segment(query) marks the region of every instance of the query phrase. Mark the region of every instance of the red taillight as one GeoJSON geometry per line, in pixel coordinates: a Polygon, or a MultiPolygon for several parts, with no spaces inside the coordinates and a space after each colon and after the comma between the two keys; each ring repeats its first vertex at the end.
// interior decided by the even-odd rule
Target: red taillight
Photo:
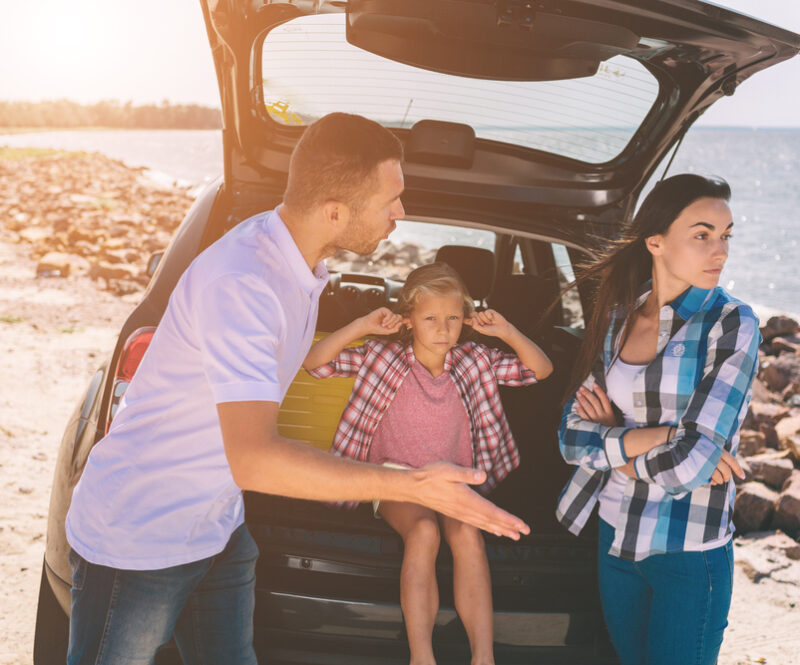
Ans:
{"type": "Polygon", "coordinates": [[[111,399],[110,413],[106,423],[105,431],[108,432],[112,420],[115,415],[120,402],[142,359],[151,341],[156,329],[154,326],[146,326],[137,329],[127,338],[119,357],[115,374],[111,399]]]}
{"type": "Polygon", "coordinates": [[[148,326],[137,329],[129,336],[124,345],[119,358],[115,378],[129,382],[132,378],[141,361],[143,356],[151,341],[156,328],[152,326],[148,326]]]}

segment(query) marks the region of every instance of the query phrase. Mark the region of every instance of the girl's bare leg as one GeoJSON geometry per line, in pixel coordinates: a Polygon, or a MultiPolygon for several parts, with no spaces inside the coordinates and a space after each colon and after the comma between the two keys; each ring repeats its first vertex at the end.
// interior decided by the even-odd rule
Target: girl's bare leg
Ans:
{"type": "Polygon", "coordinates": [[[478,529],[452,518],[440,515],[444,535],[452,551],[454,568],[454,593],[456,609],[468,635],[472,656],[471,665],[494,665],[493,644],[493,612],[490,574],[483,536],[478,529]]]}
{"type": "Polygon", "coordinates": [[[406,626],[412,665],[435,665],[432,645],[432,632],[439,604],[438,588],[435,575],[435,563],[440,543],[440,532],[436,513],[417,504],[382,501],[378,511],[391,527],[397,531],[404,541],[404,553],[401,574],[401,605],[406,626]]]}

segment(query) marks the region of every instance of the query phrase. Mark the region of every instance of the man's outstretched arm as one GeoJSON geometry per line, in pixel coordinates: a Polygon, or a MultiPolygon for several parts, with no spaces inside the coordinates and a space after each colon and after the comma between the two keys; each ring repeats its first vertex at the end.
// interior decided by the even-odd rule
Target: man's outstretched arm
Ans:
{"type": "Polygon", "coordinates": [[[226,454],[235,481],[242,489],[297,498],[325,501],[369,501],[376,499],[419,503],[441,513],[471,524],[488,532],[514,539],[529,532],[529,528],[523,521],[483,498],[466,485],[484,483],[485,472],[444,463],[433,464],[417,470],[397,470],[342,458],[279,435],[277,429],[278,403],[265,401],[219,403],[217,407],[226,454]]]}

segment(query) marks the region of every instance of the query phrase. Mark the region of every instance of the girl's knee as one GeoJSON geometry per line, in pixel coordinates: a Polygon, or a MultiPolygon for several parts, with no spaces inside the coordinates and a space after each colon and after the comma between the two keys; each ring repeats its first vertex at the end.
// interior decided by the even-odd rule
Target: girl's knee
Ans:
{"type": "Polygon", "coordinates": [[[451,549],[462,550],[484,550],[485,546],[484,540],[481,531],[473,526],[452,519],[447,525],[445,529],[445,537],[451,549]]]}
{"type": "Polygon", "coordinates": [[[438,551],[441,539],[439,526],[435,518],[424,517],[416,521],[406,534],[404,540],[406,549],[413,548],[423,548],[438,551]]]}

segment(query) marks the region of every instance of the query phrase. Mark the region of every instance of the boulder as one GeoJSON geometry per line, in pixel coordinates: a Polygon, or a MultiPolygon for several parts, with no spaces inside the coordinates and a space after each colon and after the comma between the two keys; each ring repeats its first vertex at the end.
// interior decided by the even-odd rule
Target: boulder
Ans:
{"type": "Polygon", "coordinates": [[[800,464],[800,435],[796,434],[785,438],[780,441],[780,448],[787,451],[796,464],[800,464]]]}
{"type": "Polygon", "coordinates": [[[764,341],[770,341],[777,336],[790,336],[800,332],[800,325],[792,318],[785,316],[774,316],[769,318],[765,326],[760,329],[764,341]]]}
{"type": "Polygon", "coordinates": [[[766,449],[766,437],[762,432],[743,428],[740,432],[740,438],[738,448],[738,454],[744,457],[749,457],[758,454],[766,449]]]}
{"type": "Polygon", "coordinates": [[[789,406],[800,406],[800,382],[791,382],[783,389],[779,398],[789,406]]]}
{"type": "Polygon", "coordinates": [[[792,461],[784,457],[780,458],[768,454],[746,458],[752,473],[753,479],[763,482],[773,489],[780,490],[783,486],[784,482],[789,478],[794,470],[794,465],[792,461]]]}
{"type": "Polygon", "coordinates": [[[50,252],[41,258],[38,263],[36,269],[36,273],[37,277],[42,276],[50,276],[65,277],[69,276],[71,268],[71,255],[65,253],[55,252],[50,252]]]}
{"type": "Polygon", "coordinates": [[[767,402],[760,402],[752,401],[749,406],[748,411],[743,424],[743,427],[750,429],[758,428],[761,424],[766,423],[772,424],[780,420],[789,414],[789,408],[782,404],[767,402]]]}
{"type": "Polygon", "coordinates": [[[773,524],[775,528],[779,528],[796,537],[800,532],[800,471],[795,470],[785,482],[778,499],[776,503],[773,524]]]}
{"type": "Polygon", "coordinates": [[[800,354],[800,338],[794,336],[790,337],[775,337],[771,342],[771,347],[774,352],[779,354],[784,351],[795,354],[800,354]]]}
{"type": "Polygon", "coordinates": [[[791,383],[800,382],[800,356],[789,353],[782,353],[777,357],[767,360],[759,372],[758,376],[765,384],[768,389],[772,391],[779,392],[783,390],[791,383]]]}
{"type": "Polygon", "coordinates": [[[776,402],[781,401],[780,396],[776,393],[771,392],[758,377],[755,377],[753,384],[752,402],[776,402]]]}
{"type": "Polygon", "coordinates": [[[36,272],[36,276],[55,276],[66,277],[72,274],[86,272],[89,268],[89,264],[87,260],[81,257],[72,254],[57,252],[50,252],[41,257],[37,265],[36,272]]]}
{"type": "Polygon", "coordinates": [[[768,524],[772,517],[779,494],[760,483],[753,481],[742,485],[738,488],[735,501],[734,520],[737,529],[742,532],[763,530],[768,524]]]}
{"type": "Polygon", "coordinates": [[[800,433],[800,416],[790,416],[780,420],[775,426],[775,430],[779,440],[780,441],[786,438],[794,435],[800,433]]]}
{"type": "Polygon", "coordinates": [[[89,270],[89,277],[93,279],[105,279],[106,281],[124,279],[131,280],[135,279],[140,270],[134,266],[123,264],[119,264],[113,265],[105,261],[100,261],[92,264],[89,270]]]}
{"type": "Polygon", "coordinates": [[[770,422],[763,422],[758,425],[758,431],[764,435],[767,448],[777,449],[779,442],[774,425],[770,422]]]}

